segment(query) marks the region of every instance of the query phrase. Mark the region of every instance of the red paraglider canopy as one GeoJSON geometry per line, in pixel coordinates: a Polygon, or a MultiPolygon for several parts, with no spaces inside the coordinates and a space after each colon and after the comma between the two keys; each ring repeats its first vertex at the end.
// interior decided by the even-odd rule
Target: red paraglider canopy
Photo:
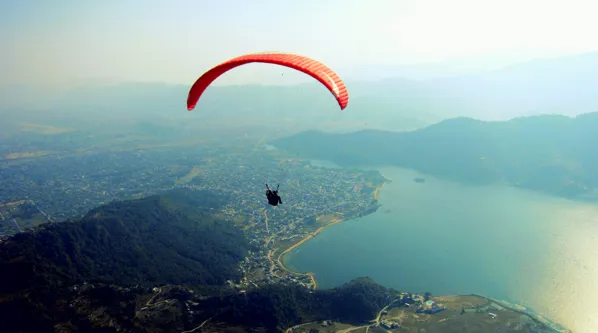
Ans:
{"type": "Polygon", "coordinates": [[[199,99],[205,90],[214,80],[227,71],[236,67],[250,63],[266,63],[279,65],[295,69],[311,76],[321,82],[333,94],[342,110],[348,105],[348,92],[345,85],[335,72],[323,64],[317,61],[304,56],[286,53],[268,52],[266,53],[257,53],[240,56],[227,61],[211,69],[198,78],[191,88],[189,92],[187,103],[187,107],[189,111],[194,109],[199,99]]]}

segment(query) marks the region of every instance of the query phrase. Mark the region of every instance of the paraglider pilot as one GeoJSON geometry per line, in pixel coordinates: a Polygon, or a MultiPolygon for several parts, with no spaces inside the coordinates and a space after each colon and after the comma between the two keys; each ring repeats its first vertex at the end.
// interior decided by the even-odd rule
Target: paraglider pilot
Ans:
{"type": "Polygon", "coordinates": [[[268,201],[269,204],[273,206],[276,206],[283,203],[280,196],[278,194],[278,190],[279,186],[278,184],[276,190],[272,191],[269,187],[267,183],[266,182],[266,187],[267,189],[266,194],[268,201]]]}

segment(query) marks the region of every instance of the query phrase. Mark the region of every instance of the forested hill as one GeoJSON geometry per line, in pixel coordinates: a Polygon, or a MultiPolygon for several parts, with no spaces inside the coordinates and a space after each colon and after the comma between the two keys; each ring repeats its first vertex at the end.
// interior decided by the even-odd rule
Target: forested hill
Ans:
{"type": "Polygon", "coordinates": [[[330,134],[319,132],[305,132],[283,139],[276,143],[278,147],[304,157],[331,160],[342,165],[393,165],[415,169],[422,172],[463,182],[480,183],[490,183],[504,181],[514,185],[572,198],[598,198],[598,113],[589,113],[572,118],[556,115],[526,117],[499,122],[487,122],[466,118],[454,118],[413,132],[364,131],[345,134],[330,134]]]}
{"type": "Polygon", "coordinates": [[[111,203],[93,210],[80,220],[45,225],[34,231],[20,234],[0,244],[0,271],[11,274],[0,274],[0,293],[8,293],[39,286],[55,287],[74,283],[98,281],[123,285],[153,285],[169,283],[210,284],[223,284],[226,280],[238,278],[238,263],[245,257],[247,244],[242,232],[227,221],[222,221],[213,216],[209,209],[221,207],[223,198],[211,192],[176,190],[161,196],[153,196],[142,199],[111,203]]]}
{"type": "Polygon", "coordinates": [[[397,297],[397,291],[382,286],[367,277],[361,277],[353,280],[333,289],[325,290],[320,290],[313,292],[300,286],[275,284],[261,287],[245,294],[232,294],[226,297],[213,298],[203,303],[202,310],[210,314],[215,313],[222,321],[243,327],[265,327],[273,331],[307,322],[320,321],[330,319],[346,323],[361,324],[371,321],[381,309],[397,297]]]}
{"type": "Polygon", "coordinates": [[[334,289],[313,291],[300,285],[289,283],[254,285],[242,290],[237,286],[226,286],[224,281],[236,277],[238,263],[244,255],[246,244],[242,232],[212,214],[220,209],[222,198],[214,193],[176,190],[165,195],[109,204],[90,211],[83,219],[43,226],[32,232],[22,233],[0,244],[0,321],[3,333],[32,332],[121,332],[126,333],[203,331],[214,332],[283,332],[298,324],[328,320],[367,326],[384,307],[396,301],[399,296],[396,290],[385,288],[366,278],[360,278],[334,289]]]}
{"type": "Polygon", "coordinates": [[[252,287],[242,293],[237,289],[225,285],[226,280],[238,278],[238,264],[246,254],[248,245],[242,232],[227,221],[220,220],[214,213],[221,210],[224,198],[211,191],[174,190],[170,192],[141,199],[110,203],[92,210],[80,220],[43,225],[34,230],[19,234],[0,243],[0,320],[3,332],[88,332],[97,330],[104,332],[177,332],[194,329],[211,317],[220,326],[216,331],[226,331],[227,326],[264,332],[278,332],[303,322],[333,319],[363,324],[370,320],[396,296],[396,291],[385,288],[368,279],[358,279],[333,290],[314,291],[298,285],[272,284],[252,287]]]}

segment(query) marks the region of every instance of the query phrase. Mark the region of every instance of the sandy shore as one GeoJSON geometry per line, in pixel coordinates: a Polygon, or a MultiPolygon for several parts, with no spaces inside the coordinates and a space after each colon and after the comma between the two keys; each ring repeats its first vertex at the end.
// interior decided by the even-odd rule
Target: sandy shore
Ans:
{"type": "Polygon", "coordinates": [[[382,184],[382,185],[375,189],[374,193],[373,194],[374,199],[377,200],[378,200],[379,196],[379,191],[385,186],[386,182],[385,182],[383,183],[382,184]]]}
{"type": "MultiPolygon", "coordinates": [[[[331,222],[325,225],[320,227],[312,233],[302,239],[298,242],[294,244],[279,255],[277,259],[277,263],[282,269],[286,271],[298,275],[309,276],[311,279],[315,290],[317,287],[317,282],[313,273],[309,272],[305,273],[296,272],[284,266],[282,262],[283,256],[295,249],[315,236],[326,228],[339,223],[346,221],[348,219],[343,219],[336,217],[334,217],[331,222]]],[[[374,199],[378,200],[379,196],[379,192],[384,186],[387,182],[384,182],[374,190],[373,195],[374,199]]]]}
{"type": "Polygon", "coordinates": [[[311,278],[314,288],[317,288],[317,282],[313,273],[302,273],[291,270],[283,265],[282,260],[283,256],[295,249],[307,241],[314,237],[323,230],[328,227],[341,222],[345,221],[344,219],[340,219],[335,217],[332,222],[324,226],[319,227],[318,229],[290,247],[283,252],[278,256],[277,261],[278,265],[283,269],[294,274],[308,276],[311,278]]]}

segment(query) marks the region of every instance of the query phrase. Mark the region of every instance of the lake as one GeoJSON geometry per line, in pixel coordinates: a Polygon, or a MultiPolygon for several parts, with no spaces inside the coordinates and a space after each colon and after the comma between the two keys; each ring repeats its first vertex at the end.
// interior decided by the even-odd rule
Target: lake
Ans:
{"type": "MultiPolygon", "coordinates": [[[[335,287],[356,277],[367,276],[388,287],[403,291],[422,292],[428,291],[436,295],[476,293],[525,305],[578,333],[594,333],[598,327],[598,205],[576,202],[506,186],[468,186],[436,178],[410,170],[393,167],[377,168],[387,178],[393,180],[380,191],[381,207],[376,213],[332,226],[285,257],[285,264],[298,271],[315,273],[320,288],[335,287]],[[425,177],[425,183],[415,183],[414,177],[425,177]]],[[[320,161],[314,161],[313,165],[334,166],[320,161]]]]}

